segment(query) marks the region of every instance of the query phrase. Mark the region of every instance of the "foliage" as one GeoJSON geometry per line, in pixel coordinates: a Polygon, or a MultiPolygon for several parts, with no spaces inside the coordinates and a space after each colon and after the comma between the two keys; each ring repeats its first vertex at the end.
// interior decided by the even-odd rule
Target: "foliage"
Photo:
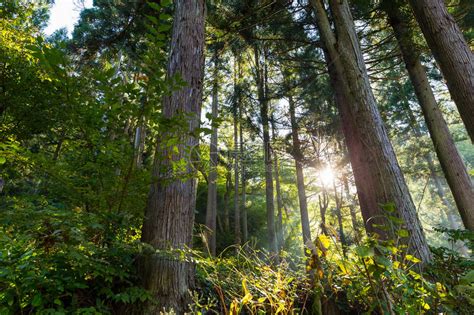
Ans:
{"type": "Polygon", "coordinates": [[[236,251],[236,255],[226,257],[226,251],[219,257],[215,258],[204,257],[200,255],[196,258],[198,289],[194,294],[194,311],[199,314],[209,312],[217,314],[237,314],[241,313],[254,314],[298,314],[309,296],[310,288],[305,282],[306,277],[304,270],[300,264],[302,260],[294,260],[288,255],[283,254],[282,262],[276,265],[271,263],[273,259],[264,252],[246,246],[242,248],[229,247],[227,251],[236,251]]]}
{"type": "Polygon", "coordinates": [[[0,314],[34,313],[63,314],[67,312],[89,313],[110,313],[113,307],[126,307],[138,302],[143,302],[149,298],[148,293],[138,286],[134,265],[135,258],[140,248],[135,230],[130,228],[129,218],[109,213],[98,214],[88,213],[80,209],[67,209],[62,205],[42,198],[12,197],[2,202],[0,241],[0,314]]]}

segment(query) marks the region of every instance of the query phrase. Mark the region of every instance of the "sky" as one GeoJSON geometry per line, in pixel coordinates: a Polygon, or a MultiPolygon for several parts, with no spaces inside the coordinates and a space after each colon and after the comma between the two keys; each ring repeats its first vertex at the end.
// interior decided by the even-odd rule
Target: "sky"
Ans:
{"type": "MultiPolygon", "coordinates": [[[[80,8],[78,8],[77,4],[82,2],[79,0],[55,0],[55,3],[52,8],[50,12],[50,18],[49,23],[44,32],[48,35],[61,28],[66,27],[70,36],[72,32],[74,25],[77,21],[79,17],[80,12],[80,8]]],[[[85,0],[84,3],[85,8],[92,7],[93,0],[85,0]]]]}

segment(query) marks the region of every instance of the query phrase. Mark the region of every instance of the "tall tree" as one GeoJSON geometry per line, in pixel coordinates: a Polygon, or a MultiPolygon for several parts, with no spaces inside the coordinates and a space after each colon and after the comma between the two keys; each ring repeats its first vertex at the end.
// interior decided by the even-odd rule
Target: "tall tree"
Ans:
{"type": "MultiPolygon", "coordinates": [[[[241,245],[241,216],[239,200],[239,154],[239,139],[238,130],[239,132],[238,124],[238,108],[234,108],[233,119],[233,127],[234,149],[233,153],[234,157],[234,163],[233,167],[234,171],[234,229],[235,245],[241,245]]],[[[236,78],[233,83],[236,84],[236,78]]]]}
{"type": "Polygon", "coordinates": [[[245,153],[244,146],[243,123],[243,113],[242,90],[242,70],[241,59],[239,55],[236,59],[236,84],[234,88],[236,89],[236,98],[238,114],[239,122],[239,134],[240,166],[241,168],[240,173],[242,186],[241,191],[241,205],[240,203],[241,210],[242,232],[242,240],[245,244],[248,240],[248,225],[247,218],[246,197],[247,199],[246,190],[246,182],[245,153]]]}
{"type": "Polygon", "coordinates": [[[258,100],[260,107],[260,116],[262,125],[263,137],[264,160],[265,168],[266,205],[267,215],[267,224],[268,234],[269,250],[271,254],[276,255],[278,251],[275,228],[274,203],[273,177],[270,136],[268,93],[267,81],[266,53],[264,48],[263,55],[260,48],[255,42],[254,44],[255,76],[257,88],[258,100]]]}
{"type": "Polygon", "coordinates": [[[446,7],[444,0],[410,0],[415,16],[427,42],[442,72],[445,79],[452,98],[456,104],[461,117],[467,130],[472,142],[474,142],[474,55],[466,41],[459,27],[454,19],[449,13],[446,7]]]}
{"type": "Polygon", "coordinates": [[[292,154],[294,158],[295,162],[298,197],[300,211],[302,232],[303,236],[303,242],[305,246],[309,246],[312,240],[311,237],[310,221],[309,220],[307,200],[303,169],[303,154],[301,150],[301,146],[299,138],[299,130],[298,123],[296,119],[295,108],[295,103],[292,95],[289,95],[289,110],[291,127],[292,137],[292,154]]]}
{"type": "Polygon", "coordinates": [[[196,181],[194,177],[190,151],[198,145],[198,139],[191,135],[199,125],[202,97],[202,86],[204,63],[204,37],[205,1],[201,0],[192,1],[178,0],[174,2],[175,7],[167,73],[168,78],[174,78],[178,75],[186,82],[186,86],[163,97],[163,122],[171,129],[159,136],[152,182],[142,230],[142,240],[157,249],[158,253],[144,257],[142,261],[140,271],[145,288],[151,291],[157,302],[157,306],[151,306],[148,313],[159,314],[163,308],[172,308],[179,314],[185,313],[189,300],[189,290],[193,284],[193,267],[190,262],[184,261],[177,255],[173,255],[173,250],[192,246],[192,234],[194,219],[196,181]],[[183,171],[177,174],[173,167],[173,163],[180,163],[183,160],[185,164],[183,171]],[[181,120],[185,120],[182,125],[190,132],[183,132],[172,125],[181,120]],[[160,254],[159,250],[172,251],[171,254],[160,254]],[[179,140],[177,145],[171,144],[177,137],[179,140]]]}
{"type": "Polygon", "coordinates": [[[340,87],[345,101],[341,105],[349,108],[340,108],[341,115],[346,116],[343,120],[351,120],[350,125],[355,129],[346,131],[352,133],[348,140],[352,138],[357,138],[358,147],[352,148],[349,140],[347,142],[356,181],[361,208],[367,231],[372,232],[376,231],[386,237],[392,236],[389,230],[379,231],[373,223],[388,224],[384,221],[380,204],[393,203],[397,214],[403,221],[410,234],[411,251],[426,262],[431,261],[431,255],[412,200],[383,123],[370,84],[365,63],[363,58],[349,6],[347,0],[340,1],[334,0],[329,1],[331,12],[334,20],[335,34],[331,29],[330,23],[322,0],[311,0],[321,38],[330,59],[333,64],[337,78],[342,83],[340,87]]]}
{"type": "Polygon", "coordinates": [[[465,227],[474,231],[474,188],[466,167],[456,147],[447,125],[439,108],[425,71],[421,63],[417,49],[412,37],[412,32],[409,25],[410,17],[401,9],[399,1],[384,1],[385,10],[389,18],[389,22],[393,29],[396,37],[411,80],[425,119],[436,152],[444,173],[452,192],[465,227]]]}
{"type": "Polygon", "coordinates": [[[213,57],[214,67],[212,90],[212,108],[211,112],[212,118],[212,130],[210,142],[210,162],[208,180],[208,190],[206,216],[206,226],[208,230],[206,232],[206,239],[210,254],[215,256],[216,252],[216,227],[217,205],[217,177],[218,155],[218,130],[216,122],[218,115],[218,88],[219,90],[218,81],[218,50],[216,46],[213,57]]]}
{"type": "Polygon", "coordinates": [[[277,245],[280,251],[284,246],[283,216],[282,212],[283,208],[283,202],[281,188],[279,168],[279,164],[278,155],[275,149],[276,147],[276,129],[275,118],[272,114],[271,124],[272,132],[272,140],[273,148],[272,152],[275,182],[275,187],[277,204],[276,229],[277,245]]]}

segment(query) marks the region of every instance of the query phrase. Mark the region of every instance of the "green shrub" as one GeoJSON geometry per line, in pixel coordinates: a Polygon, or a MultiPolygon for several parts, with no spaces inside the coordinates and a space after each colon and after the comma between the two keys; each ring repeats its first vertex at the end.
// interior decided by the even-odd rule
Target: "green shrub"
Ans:
{"type": "Polygon", "coordinates": [[[78,313],[109,313],[115,308],[122,308],[149,299],[149,294],[137,285],[138,281],[134,269],[134,261],[140,247],[133,230],[124,228],[127,224],[124,217],[108,214],[98,215],[77,209],[70,210],[41,198],[37,200],[13,197],[5,201],[0,212],[0,314],[20,314],[31,313],[62,314],[71,312],[78,313]]]}

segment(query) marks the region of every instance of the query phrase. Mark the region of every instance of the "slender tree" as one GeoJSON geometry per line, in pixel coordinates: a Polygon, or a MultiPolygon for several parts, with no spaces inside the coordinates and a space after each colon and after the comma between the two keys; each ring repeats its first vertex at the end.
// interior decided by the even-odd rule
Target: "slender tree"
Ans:
{"type": "Polygon", "coordinates": [[[427,42],[441,70],[446,81],[452,98],[456,104],[461,117],[467,130],[472,142],[474,142],[474,55],[466,41],[461,31],[453,17],[448,12],[444,0],[410,0],[415,16],[427,42]]]}
{"type": "MultiPolygon", "coordinates": [[[[233,128],[234,150],[233,154],[234,156],[234,229],[235,245],[241,245],[241,219],[240,221],[241,216],[239,200],[239,152],[239,141],[238,130],[239,132],[238,125],[238,109],[234,107],[233,120],[233,128]]],[[[236,84],[236,79],[233,83],[236,84]]]]}
{"type": "Polygon", "coordinates": [[[258,99],[260,107],[260,114],[262,126],[265,172],[266,202],[269,250],[271,254],[276,255],[278,251],[275,229],[274,202],[273,180],[272,163],[270,140],[269,120],[268,91],[266,81],[267,77],[266,68],[266,53],[262,54],[259,47],[255,42],[253,49],[254,49],[255,71],[255,76],[257,88],[258,99]]]}
{"type": "Polygon", "coordinates": [[[292,134],[292,152],[295,162],[296,175],[298,195],[299,204],[301,220],[301,224],[303,237],[303,242],[306,247],[312,241],[307,201],[305,184],[304,180],[303,165],[303,154],[301,150],[301,144],[299,138],[299,130],[298,123],[296,119],[295,108],[295,103],[292,95],[289,95],[288,99],[289,103],[289,109],[290,119],[292,134]]]}
{"type": "Polygon", "coordinates": [[[210,254],[215,256],[216,252],[216,226],[217,204],[217,177],[218,155],[218,129],[216,124],[216,120],[218,117],[218,92],[219,87],[218,76],[218,50],[216,47],[213,56],[214,68],[212,90],[212,108],[211,112],[212,116],[212,130],[210,142],[210,162],[208,180],[208,190],[206,216],[206,226],[208,230],[206,232],[206,239],[210,254]]]}
{"type": "Polygon", "coordinates": [[[277,244],[280,251],[283,249],[284,245],[283,216],[282,212],[283,208],[283,202],[281,189],[279,167],[279,162],[278,155],[275,149],[276,145],[276,131],[275,120],[272,114],[271,124],[272,132],[272,138],[273,148],[272,152],[274,172],[276,197],[277,202],[276,231],[277,240],[278,244],[277,244]]]}
{"type": "Polygon", "coordinates": [[[189,300],[189,290],[193,285],[193,267],[191,263],[180,259],[178,255],[160,254],[161,250],[171,251],[192,246],[192,234],[194,219],[196,181],[194,177],[190,151],[198,145],[198,139],[190,134],[199,126],[202,97],[202,86],[204,63],[204,36],[205,2],[201,0],[192,1],[176,0],[167,74],[169,79],[179,75],[186,82],[186,86],[163,97],[162,115],[169,125],[181,117],[185,120],[184,124],[190,132],[180,132],[178,137],[177,131],[170,130],[159,137],[152,181],[142,231],[142,241],[151,245],[159,251],[142,259],[140,270],[144,286],[154,297],[158,305],[152,304],[147,314],[160,314],[163,308],[172,308],[179,314],[185,313],[189,300]],[[185,161],[185,170],[177,175],[171,164],[178,161],[185,161]],[[179,145],[170,147],[169,140],[179,137],[179,145]]]}
{"type": "Polygon", "coordinates": [[[237,59],[237,103],[239,119],[239,137],[240,147],[239,145],[240,153],[241,181],[242,185],[241,192],[241,204],[242,238],[243,243],[246,243],[248,240],[248,224],[247,219],[246,196],[246,182],[245,153],[244,146],[243,123],[243,107],[241,93],[242,95],[242,89],[241,85],[242,77],[241,60],[239,56],[237,59]]]}

